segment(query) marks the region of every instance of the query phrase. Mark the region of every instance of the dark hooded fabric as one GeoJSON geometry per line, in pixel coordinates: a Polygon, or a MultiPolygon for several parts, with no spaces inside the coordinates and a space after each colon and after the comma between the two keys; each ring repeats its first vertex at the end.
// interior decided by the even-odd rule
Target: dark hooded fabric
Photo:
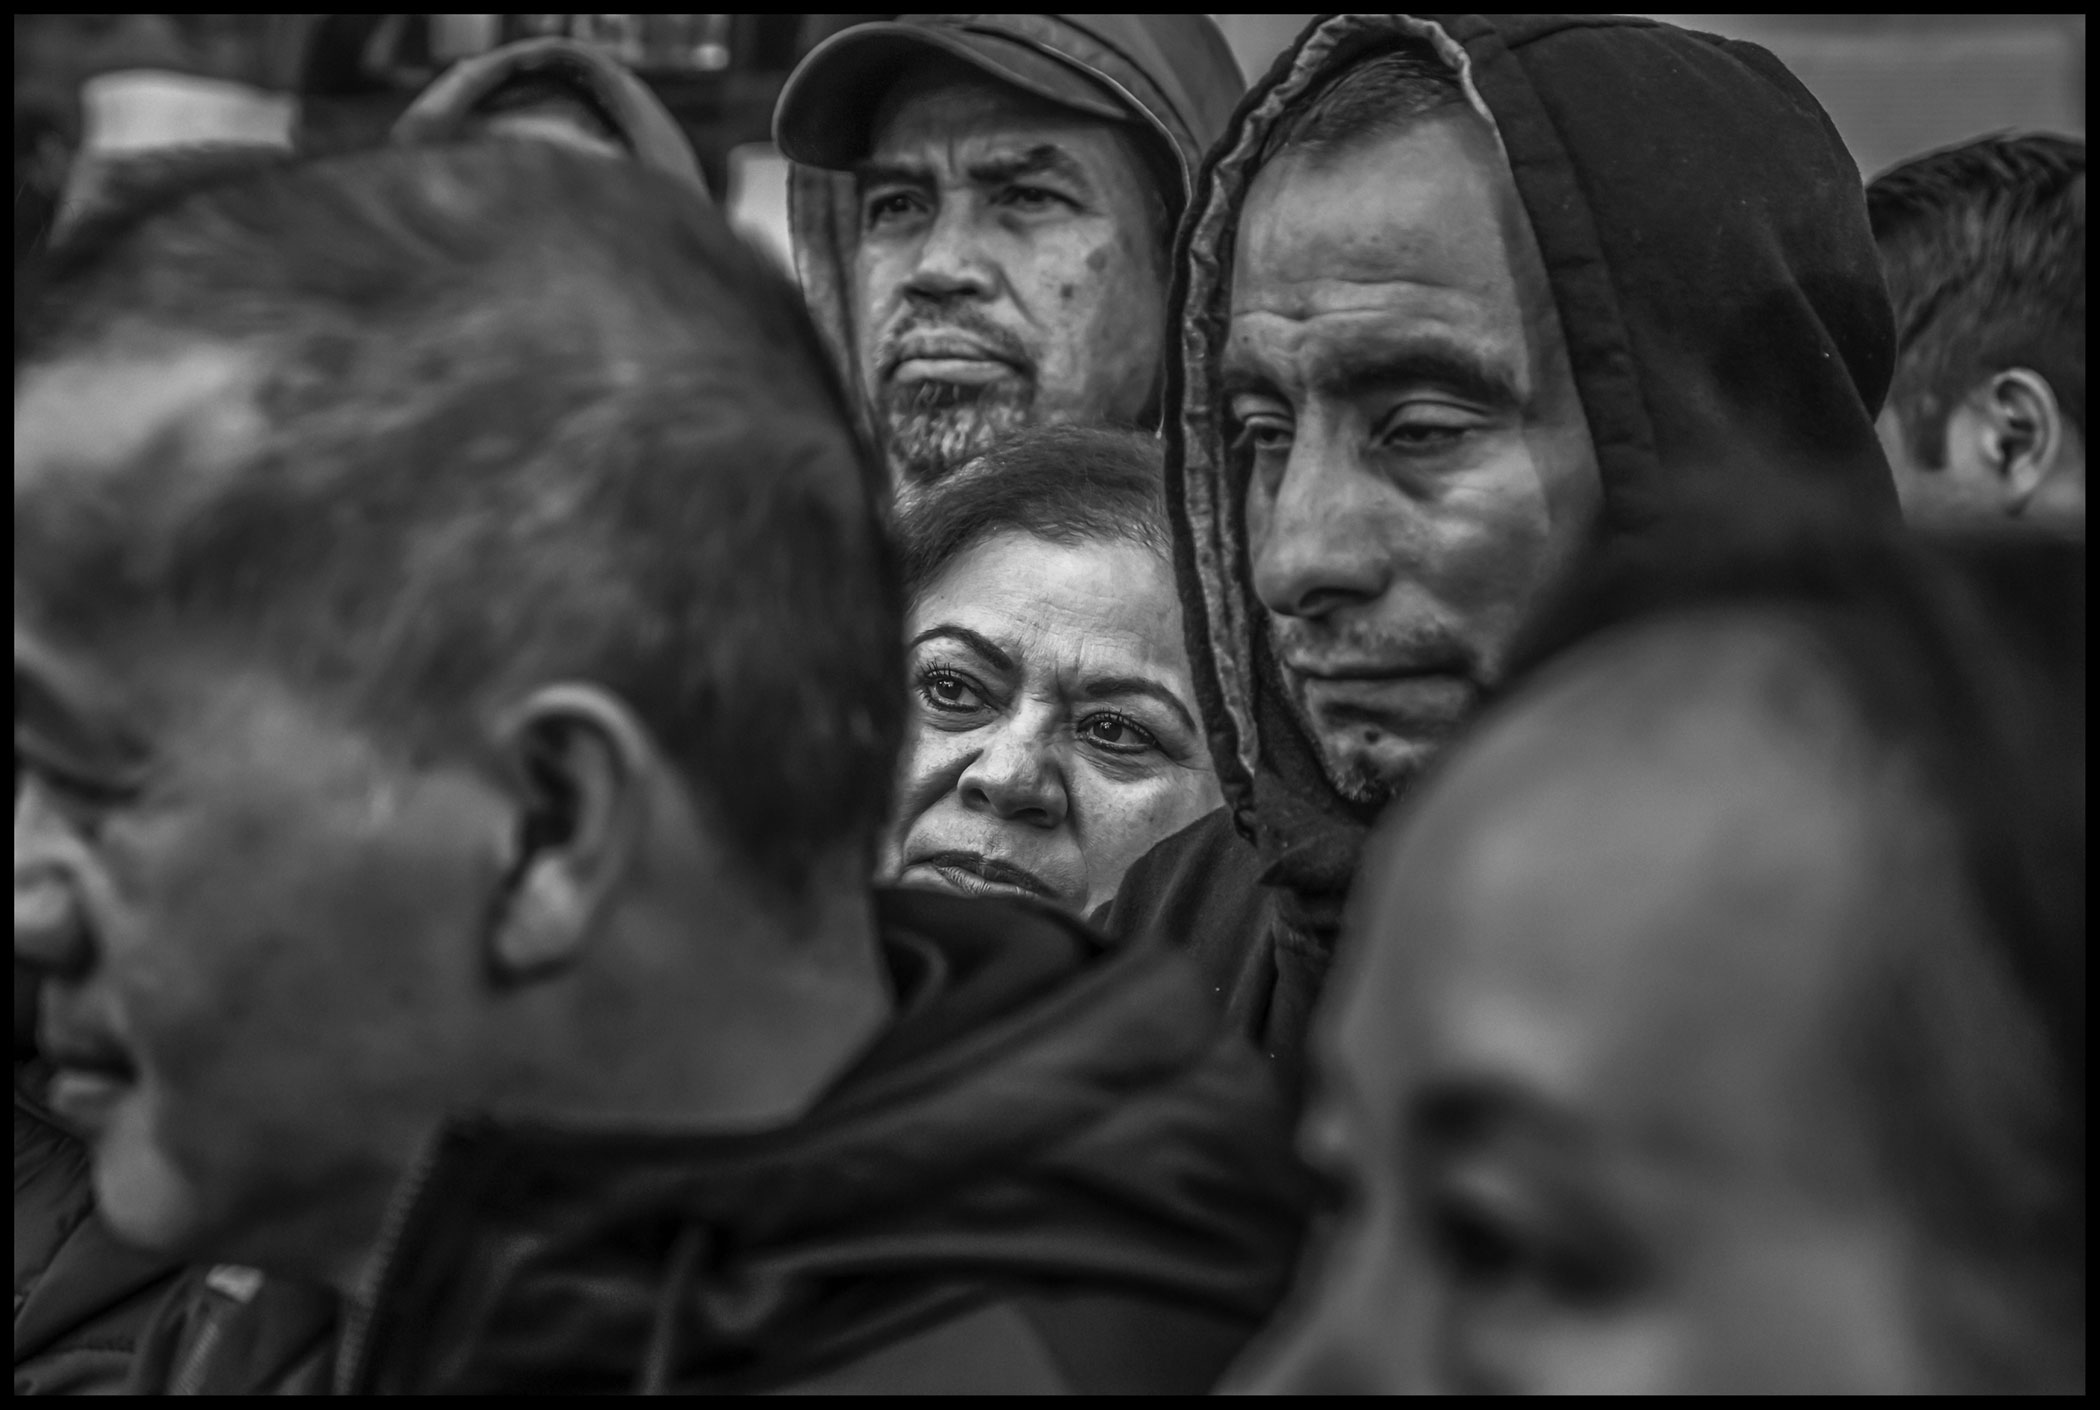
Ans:
{"type": "Polygon", "coordinates": [[[88,1152],[33,1096],[49,1080],[48,1070],[34,1062],[16,1065],[14,1108],[14,1394],[88,1394],[121,1391],[131,1373],[135,1343],[176,1276],[178,1264],[136,1252],[116,1242],[95,1212],[88,1152]]]}
{"type": "Polygon", "coordinates": [[[527,78],[543,80],[576,94],[580,101],[610,121],[620,141],[642,165],[675,177],[706,195],[707,188],[695,154],[677,121],[642,81],[611,57],[588,45],[557,37],[518,41],[456,64],[428,87],[395,122],[392,139],[406,145],[456,140],[467,133],[471,119],[483,115],[483,105],[508,85],[527,78]]]}
{"type": "Polygon", "coordinates": [[[140,1390],[253,1391],[314,1385],[331,1366],[335,1389],[346,1393],[863,1391],[870,1392],[1193,1392],[1207,1389],[1281,1296],[1299,1236],[1304,1178],[1289,1157],[1285,1107],[1262,1065],[1196,989],[1183,958],[1163,949],[1110,948],[1080,924],[1037,907],[898,891],[881,898],[885,946],[902,1007],[899,1021],[809,1115],[786,1129],[752,1135],[588,1135],[467,1122],[440,1137],[392,1218],[368,1312],[319,1342],[328,1318],[278,1284],[217,1269],[174,1299],[141,1359],[140,1390]]]}
{"type": "Polygon", "coordinates": [[[1243,525],[1245,470],[1226,450],[1216,372],[1224,339],[1237,215],[1269,133],[1349,71],[1410,37],[1428,42],[1458,73],[1471,101],[1497,130],[1547,271],[1602,476],[1598,541],[1646,533],[1667,500],[1701,483],[1798,482],[1876,516],[1894,513],[1894,489],[1872,427],[1893,367],[1893,334],[1855,165],[1815,98],[1763,48],[1642,19],[1604,16],[1319,16],[1248,95],[1204,167],[1178,246],[1171,310],[1180,337],[1169,363],[1168,496],[1191,661],[1228,809],[1167,841],[1134,866],[1102,923],[1116,936],[1162,932],[1195,956],[1219,998],[1263,1050],[1294,1071],[1371,813],[1339,798],[1288,708],[1250,580],[1243,525]]]}
{"type": "MultiPolygon", "coordinates": [[[[1056,57],[1124,98],[1144,139],[1170,151],[1166,166],[1179,174],[1182,189],[1167,193],[1171,210],[1185,208],[1202,156],[1221,131],[1244,84],[1215,27],[1208,28],[1207,43],[1192,43],[1184,31],[1193,17],[1181,15],[959,15],[905,17],[908,21],[953,22],[982,28],[1056,57]]],[[[789,212],[794,261],[806,299],[847,385],[857,393],[862,384],[856,362],[850,278],[859,243],[859,207],[853,175],[796,164],[790,175],[789,212]]]]}

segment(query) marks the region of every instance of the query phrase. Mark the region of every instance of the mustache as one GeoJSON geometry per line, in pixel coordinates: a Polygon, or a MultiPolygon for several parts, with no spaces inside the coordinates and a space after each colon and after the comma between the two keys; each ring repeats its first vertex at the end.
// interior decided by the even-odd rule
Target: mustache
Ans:
{"type": "Polygon", "coordinates": [[[877,346],[875,359],[878,372],[887,379],[901,362],[930,345],[964,344],[985,356],[1007,363],[1026,375],[1034,375],[1034,361],[1017,336],[970,307],[958,307],[935,312],[912,310],[905,319],[884,333],[877,346]]]}

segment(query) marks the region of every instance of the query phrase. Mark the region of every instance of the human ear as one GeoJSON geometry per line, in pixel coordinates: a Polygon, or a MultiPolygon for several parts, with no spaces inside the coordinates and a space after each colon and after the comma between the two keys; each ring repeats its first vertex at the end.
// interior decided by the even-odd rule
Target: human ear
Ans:
{"type": "Polygon", "coordinates": [[[2057,467],[2065,442],[2063,415],[2052,387],[2045,378],[2027,368],[2013,367],[1993,374],[1982,390],[1979,428],[1984,462],[1997,472],[2004,511],[2015,516],[2022,514],[2057,467]]]}
{"type": "Polygon", "coordinates": [[[500,982],[519,983],[566,969],[579,960],[633,869],[647,815],[642,787],[657,755],[645,729],[622,701],[597,686],[559,683],[536,690],[502,717],[496,743],[516,809],[513,851],[496,914],[485,940],[488,969],[500,982]]]}

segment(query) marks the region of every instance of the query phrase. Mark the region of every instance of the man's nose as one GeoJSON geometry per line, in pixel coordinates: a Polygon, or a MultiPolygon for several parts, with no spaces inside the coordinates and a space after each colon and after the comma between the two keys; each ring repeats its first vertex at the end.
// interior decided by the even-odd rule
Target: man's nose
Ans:
{"type": "Polygon", "coordinates": [[[985,244],[982,231],[967,201],[946,200],[937,211],[920,246],[905,285],[907,294],[923,300],[942,301],[961,299],[990,300],[999,283],[997,268],[985,244]]]}
{"type": "Polygon", "coordinates": [[[1258,597],[1273,613],[1312,619],[1381,597],[1391,583],[1393,561],[1402,547],[1393,542],[1392,489],[1343,449],[1315,437],[1295,444],[1273,498],[1265,498],[1258,480],[1249,486],[1248,523],[1254,583],[1258,597]]]}
{"type": "Polygon", "coordinates": [[[1000,731],[964,770],[956,784],[966,809],[990,812],[998,818],[1050,829],[1062,824],[1069,810],[1069,799],[1060,762],[1055,756],[1054,745],[1042,732],[1019,727],[1000,731]]]}
{"type": "Polygon", "coordinates": [[[43,970],[72,974],[85,970],[90,960],[88,936],[63,855],[77,843],[43,800],[32,782],[19,788],[15,797],[14,942],[16,961],[43,970]]]}

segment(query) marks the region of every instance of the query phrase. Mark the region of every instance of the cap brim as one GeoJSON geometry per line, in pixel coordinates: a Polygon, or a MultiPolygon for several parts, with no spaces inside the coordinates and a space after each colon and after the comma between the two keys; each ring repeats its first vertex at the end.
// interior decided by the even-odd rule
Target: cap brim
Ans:
{"type": "Polygon", "coordinates": [[[1020,42],[989,34],[879,21],[843,31],[814,48],[790,76],[775,109],[775,144],[792,161],[822,168],[848,171],[868,154],[877,109],[892,84],[911,60],[932,53],[944,53],[1016,88],[1075,110],[1110,119],[1127,119],[1132,115],[1104,89],[1071,65],[1020,42]]]}

